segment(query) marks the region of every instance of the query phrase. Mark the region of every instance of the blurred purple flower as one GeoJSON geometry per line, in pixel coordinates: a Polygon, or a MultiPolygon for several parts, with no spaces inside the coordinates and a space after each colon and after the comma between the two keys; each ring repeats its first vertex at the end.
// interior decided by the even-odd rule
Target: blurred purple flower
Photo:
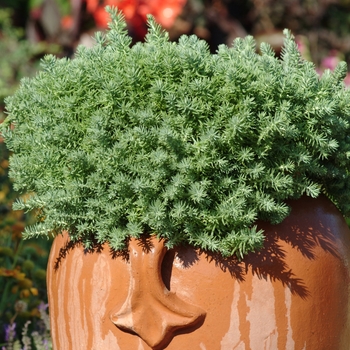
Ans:
{"type": "Polygon", "coordinates": [[[337,65],[339,62],[340,61],[338,57],[336,56],[329,56],[325,58],[324,58],[322,62],[322,66],[326,69],[334,70],[337,65]]]}
{"type": "Polygon", "coordinates": [[[14,340],[15,334],[16,324],[14,321],[13,323],[6,326],[5,327],[5,341],[8,342],[12,342],[14,340]]]}
{"type": "Polygon", "coordinates": [[[47,339],[45,337],[43,340],[43,345],[45,350],[49,350],[50,349],[50,345],[47,339]]]}
{"type": "Polygon", "coordinates": [[[49,305],[44,303],[45,302],[41,302],[38,307],[38,308],[40,315],[41,318],[44,324],[46,329],[49,330],[50,330],[50,322],[49,317],[47,311],[49,305]]]}
{"type": "MultiPolygon", "coordinates": [[[[328,69],[332,71],[335,69],[339,62],[343,61],[343,55],[339,52],[335,50],[332,50],[327,57],[324,58],[321,63],[321,68],[323,69],[318,68],[317,71],[322,76],[322,72],[326,69],[328,69]]],[[[346,87],[350,87],[350,73],[348,73],[344,79],[344,83],[346,87]]]]}
{"type": "Polygon", "coordinates": [[[41,302],[38,306],[38,310],[41,312],[45,312],[48,307],[48,304],[46,304],[43,302],[41,302]]]}

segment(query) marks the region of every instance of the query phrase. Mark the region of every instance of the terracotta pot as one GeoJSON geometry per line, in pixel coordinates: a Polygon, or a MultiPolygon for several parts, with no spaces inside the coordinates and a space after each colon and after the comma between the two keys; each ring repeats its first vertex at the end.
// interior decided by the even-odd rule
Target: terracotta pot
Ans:
{"type": "Polygon", "coordinates": [[[258,350],[267,349],[348,350],[350,345],[349,269],[350,251],[350,232],[343,218],[333,204],[323,196],[317,199],[305,197],[291,202],[292,210],[290,216],[280,225],[260,224],[267,236],[264,249],[248,256],[240,262],[234,258],[223,259],[216,255],[199,251],[191,247],[181,247],[167,251],[162,242],[152,238],[129,241],[129,254],[114,254],[107,244],[97,247],[92,251],[86,252],[80,244],[72,244],[66,234],[58,236],[54,241],[48,265],[48,288],[52,334],[54,349],[95,350],[121,349],[126,350],[143,349],[200,350],[235,349],[258,350]]]}

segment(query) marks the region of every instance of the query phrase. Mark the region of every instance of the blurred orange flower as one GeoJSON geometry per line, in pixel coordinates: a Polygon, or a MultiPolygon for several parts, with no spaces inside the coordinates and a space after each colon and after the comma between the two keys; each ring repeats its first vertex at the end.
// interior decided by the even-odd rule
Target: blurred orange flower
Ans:
{"type": "Polygon", "coordinates": [[[73,17],[69,15],[68,15],[61,17],[61,24],[62,28],[66,29],[70,29],[73,25],[73,17]]]}
{"type": "Polygon", "coordinates": [[[23,289],[22,291],[21,289],[20,296],[23,300],[24,299],[28,298],[30,295],[30,291],[27,289],[23,289]]]}
{"type": "Polygon", "coordinates": [[[16,268],[17,269],[7,269],[3,267],[0,267],[0,276],[8,277],[12,277],[20,281],[22,281],[24,280],[26,276],[25,273],[20,272],[20,270],[16,268]]]}
{"type": "Polygon", "coordinates": [[[33,287],[29,289],[32,295],[37,296],[38,296],[39,292],[38,294],[38,289],[33,287]]]}

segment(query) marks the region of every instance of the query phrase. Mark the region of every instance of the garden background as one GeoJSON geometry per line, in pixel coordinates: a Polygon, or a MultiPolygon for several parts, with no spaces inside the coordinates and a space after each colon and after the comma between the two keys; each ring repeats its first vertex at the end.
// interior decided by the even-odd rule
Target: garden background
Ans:
{"type": "MultiPolygon", "coordinates": [[[[108,17],[103,8],[107,5],[114,5],[123,11],[128,24],[128,30],[134,42],[142,41],[146,31],[146,14],[151,13],[162,26],[169,31],[171,40],[176,40],[183,34],[194,34],[207,41],[214,54],[218,45],[224,43],[230,46],[234,38],[253,34],[258,44],[263,41],[270,43],[278,55],[283,42],[282,30],[287,27],[292,31],[304,58],[313,62],[321,75],[324,69],[333,69],[341,59],[350,64],[350,0],[186,0],[0,0],[0,119],[4,120],[5,114],[4,98],[13,93],[22,77],[33,76],[39,68],[40,59],[47,53],[52,53],[60,57],[73,57],[77,45],[93,46],[93,33],[97,30],[104,30],[107,26],[108,17]]],[[[11,181],[8,177],[8,152],[0,138],[0,349],[51,349],[47,314],[46,277],[46,264],[52,239],[22,240],[22,232],[26,224],[34,220],[33,214],[11,211],[12,203],[20,195],[14,192],[11,181]]],[[[350,73],[344,81],[350,85],[350,73]]]]}

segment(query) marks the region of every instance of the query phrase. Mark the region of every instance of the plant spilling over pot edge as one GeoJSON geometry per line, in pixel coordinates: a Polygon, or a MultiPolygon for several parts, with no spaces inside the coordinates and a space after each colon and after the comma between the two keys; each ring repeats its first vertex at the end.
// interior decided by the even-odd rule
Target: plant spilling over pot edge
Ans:
{"type": "Polygon", "coordinates": [[[74,59],[58,59],[51,55],[43,58],[41,71],[33,79],[23,79],[19,90],[6,100],[8,116],[1,129],[8,148],[14,152],[10,164],[16,190],[30,194],[15,202],[14,209],[37,210],[38,223],[26,229],[26,237],[68,230],[73,240],[82,240],[87,248],[95,242],[108,242],[116,250],[124,248],[128,237],[138,237],[143,234],[154,234],[166,240],[168,247],[188,243],[205,250],[221,252],[224,256],[243,255],[262,246],[264,238],[263,232],[254,225],[257,219],[266,220],[274,224],[282,221],[290,211],[284,200],[305,195],[316,197],[322,192],[328,195],[345,215],[350,212],[349,163],[350,147],[349,134],[350,91],[344,88],[346,63],[339,64],[334,72],[326,71],[320,78],[312,63],[302,59],[290,31],[285,30],[285,43],[279,59],[267,43],[261,44],[259,55],[252,36],[235,39],[232,49],[222,44],[216,54],[211,54],[206,43],[195,36],[182,36],[178,43],[170,42],[167,33],[149,16],[149,28],[145,43],[132,44],[122,15],[113,8],[106,8],[111,17],[108,32],[95,34],[96,44],[93,48],[79,47],[74,59]]]}

